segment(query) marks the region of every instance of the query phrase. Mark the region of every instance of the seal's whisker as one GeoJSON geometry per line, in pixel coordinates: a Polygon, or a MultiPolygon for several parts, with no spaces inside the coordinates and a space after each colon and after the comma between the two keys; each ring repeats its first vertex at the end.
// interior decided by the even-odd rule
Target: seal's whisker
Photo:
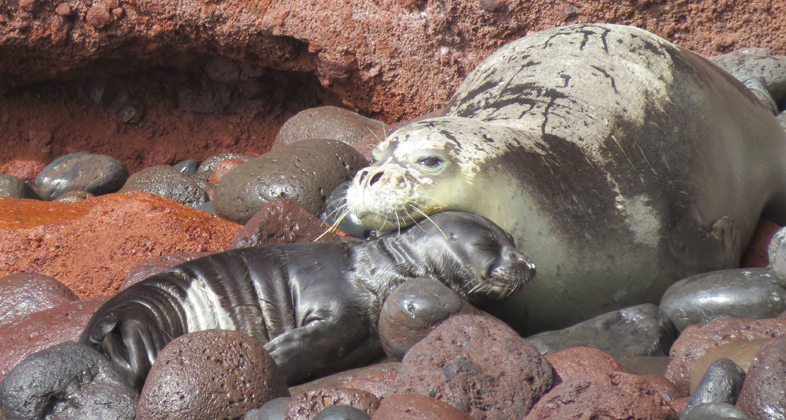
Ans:
{"type": "Polygon", "coordinates": [[[449,206],[445,203],[440,200],[433,197],[421,194],[419,195],[422,197],[427,198],[436,202],[445,208],[449,208],[449,206]]]}
{"type": "Polygon", "coordinates": [[[427,219],[433,223],[436,228],[440,231],[445,239],[448,239],[448,237],[431,217],[430,217],[424,212],[418,208],[417,207],[413,207],[413,209],[422,215],[427,219]]]}
{"type": "Polygon", "coordinates": [[[338,230],[337,227],[350,212],[348,209],[342,213],[331,226],[330,226],[320,235],[312,242],[317,242],[330,232],[334,232],[338,230]]]}

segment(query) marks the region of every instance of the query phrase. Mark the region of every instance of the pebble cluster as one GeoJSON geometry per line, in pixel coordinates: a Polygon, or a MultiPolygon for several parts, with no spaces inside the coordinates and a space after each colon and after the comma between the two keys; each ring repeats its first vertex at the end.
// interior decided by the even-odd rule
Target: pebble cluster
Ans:
{"type": "MultiPolygon", "coordinates": [[[[0,408],[4,419],[68,418],[73,419],[354,419],[667,419],[786,419],[786,230],[763,220],[745,260],[761,266],[707,273],[681,280],[670,288],[659,305],[645,304],[613,311],[565,329],[523,338],[492,316],[470,305],[445,286],[426,279],[411,280],[395,290],[382,307],[378,329],[385,353],[376,364],[289,388],[263,346],[239,332],[210,330],[177,337],[159,355],[140,393],[127,385],[102,355],[75,342],[93,312],[111,295],[159,271],[212,252],[253,245],[309,242],[326,230],[318,216],[335,221],[342,184],[366,163],[381,123],[336,108],[324,107],[299,114],[283,127],[272,152],[261,156],[225,152],[199,163],[190,159],[173,166],[149,167],[130,176],[124,165],[111,157],[80,152],[66,155],[45,166],[38,162],[8,166],[16,173],[0,175],[0,202],[0,255],[14,255],[0,264],[0,340],[5,348],[0,358],[0,408]]],[[[340,232],[329,232],[322,240],[358,240],[340,232]]],[[[346,225],[339,228],[362,238],[369,233],[346,225]]]]}

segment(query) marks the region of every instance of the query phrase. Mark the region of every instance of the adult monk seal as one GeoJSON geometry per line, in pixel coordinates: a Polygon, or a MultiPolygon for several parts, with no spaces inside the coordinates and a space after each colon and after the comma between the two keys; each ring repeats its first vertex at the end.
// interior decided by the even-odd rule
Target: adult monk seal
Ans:
{"type": "Polygon", "coordinates": [[[668,286],[689,275],[736,266],[762,212],[773,221],[786,224],[784,174],[786,136],[769,109],[735,79],[704,58],[639,28],[606,24],[583,24],[556,28],[529,35],[498,50],[471,73],[449,102],[443,117],[424,120],[395,131],[373,151],[374,164],[356,175],[347,193],[347,209],[369,226],[389,231],[439,211],[451,209],[477,213],[491,219],[514,236],[517,245],[538,267],[535,278],[517,294],[491,311],[524,333],[563,327],[608,311],[644,302],[657,303],[668,286]]]}
{"type": "Polygon", "coordinates": [[[80,340],[108,356],[134,385],[140,388],[154,359],[167,342],[186,333],[215,328],[242,331],[263,342],[290,384],[298,383],[316,374],[358,366],[383,354],[376,327],[382,304],[390,292],[406,280],[421,277],[440,281],[468,300],[477,304],[502,299],[512,294],[533,275],[533,264],[516,248],[511,236],[482,216],[462,212],[444,212],[401,232],[365,242],[338,242],[241,248],[190,261],[150,277],[123,291],[105,303],[90,320],[80,340]]]}

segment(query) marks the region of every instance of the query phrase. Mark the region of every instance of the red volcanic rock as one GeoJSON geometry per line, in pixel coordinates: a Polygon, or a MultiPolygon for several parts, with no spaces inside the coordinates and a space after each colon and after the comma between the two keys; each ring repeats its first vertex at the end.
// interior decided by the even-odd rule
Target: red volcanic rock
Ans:
{"type": "Polygon", "coordinates": [[[736,405],[743,410],[759,419],[776,418],[783,418],[783,414],[786,410],[786,383],[784,379],[786,375],[786,338],[781,337],[772,340],[761,349],[754,358],[749,368],[736,405]],[[779,413],[779,417],[773,417],[773,413],[779,413]]]}
{"type": "Polygon", "coordinates": [[[611,356],[598,349],[587,347],[573,347],[557,352],[546,357],[546,359],[552,366],[563,382],[567,382],[585,376],[591,376],[597,374],[603,374],[614,371],[622,371],[621,365],[611,356]]]}
{"type": "Polygon", "coordinates": [[[670,355],[672,360],[667,369],[665,376],[676,385],[679,391],[687,395],[690,387],[692,368],[697,361],[716,348],[724,344],[773,337],[786,336],[786,319],[757,319],[727,318],[703,324],[692,325],[685,329],[675,343],[671,346],[670,355]]]}
{"type": "Polygon", "coordinates": [[[276,398],[289,395],[285,380],[272,358],[262,345],[248,335],[236,331],[216,330],[207,330],[181,336],[169,343],[160,353],[151,369],[141,392],[136,414],[138,419],[233,419],[242,417],[246,412],[276,398]]]}
{"type": "Polygon", "coordinates": [[[209,179],[210,184],[218,184],[223,176],[238,166],[244,163],[244,161],[239,159],[227,159],[220,162],[216,165],[215,169],[209,179]]]}
{"type": "Polygon", "coordinates": [[[380,403],[379,399],[374,395],[366,391],[341,387],[342,388],[323,388],[311,390],[295,396],[294,394],[287,411],[286,418],[289,420],[311,420],[321,411],[330,406],[337,405],[348,405],[356,408],[370,415],[374,414],[380,403]]]}
{"type": "Polygon", "coordinates": [[[0,173],[15,176],[23,180],[30,180],[35,179],[39,172],[45,168],[47,164],[43,162],[34,160],[30,161],[26,160],[14,160],[0,166],[0,173]]]}
{"type": "Polygon", "coordinates": [[[537,350],[506,325],[487,316],[469,315],[456,315],[443,322],[425,338],[416,344],[407,352],[394,385],[397,394],[414,393],[430,396],[456,407],[478,419],[507,419],[524,417],[535,402],[551,387],[553,379],[553,368],[537,350]]]}
{"type": "Polygon", "coordinates": [[[366,376],[355,378],[344,383],[341,387],[362,390],[371,393],[381,400],[388,397],[395,392],[393,385],[398,375],[398,371],[390,371],[386,372],[381,372],[366,376]]]}
{"type": "Polygon", "coordinates": [[[621,372],[609,372],[604,375],[596,375],[565,382],[555,387],[538,401],[527,416],[525,420],[568,419],[610,419],[663,420],[678,420],[678,416],[671,406],[651,383],[642,377],[621,372]]]}
{"type": "Polygon", "coordinates": [[[83,150],[112,155],[136,172],[143,165],[171,164],[186,158],[203,159],[220,151],[265,153],[285,119],[304,109],[322,105],[341,105],[389,124],[443,107],[469,72],[501,46],[526,34],[560,25],[591,22],[604,22],[636,25],[707,56],[750,46],[771,48],[777,55],[786,52],[786,8],[780,1],[698,0],[683,3],[603,0],[571,3],[548,0],[457,0],[448,2],[417,0],[343,1],[204,1],[183,3],[176,0],[107,2],[80,0],[46,2],[26,0],[0,2],[0,92],[16,92],[0,99],[0,124],[1,161],[23,157],[49,161],[70,151],[83,150]],[[142,121],[132,129],[116,124],[115,115],[93,104],[88,91],[32,83],[53,80],[69,81],[111,77],[132,74],[129,89],[147,104],[142,121]],[[218,80],[240,80],[211,88],[215,70],[204,65],[217,58],[233,69],[218,80]],[[171,103],[174,96],[178,104],[197,104],[193,111],[210,114],[207,118],[171,103]],[[183,86],[182,79],[193,79],[194,85],[183,86]]]}
{"type": "Polygon", "coordinates": [[[33,273],[17,273],[0,278],[0,327],[14,322],[23,317],[32,313],[48,309],[66,303],[78,300],[77,296],[69,288],[52,277],[33,273]]]}
{"type": "Polygon", "coordinates": [[[93,314],[107,299],[99,297],[92,299],[67,303],[42,311],[33,313],[13,324],[0,327],[0,342],[3,350],[0,354],[0,381],[11,369],[28,356],[38,351],[66,341],[77,341],[82,331],[93,314]]]}
{"type": "Polygon", "coordinates": [[[142,261],[166,253],[189,251],[223,251],[240,229],[240,225],[223,220],[204,212],[181,205],[174,201],[142,192],[133,192],[128,194],[112,194],[74,203],[43,202],[30,200],[0,199],[0,276],[18,272],[36,272],[54,277],[69,287],[81,298],[115,294],[127,272],[142,261]]]}
{"type": "Polygon", "coordinates": [[[345,241],[357,239],[333,231],[325,234],[329,227],[298,204],[288,199],[279,197],[269,202],[246,223],[230,245],[231,249],[269,244],[308,243],[314,242],[318,238],[322,241],[345,241]]]}
{"type": "Polygon", "coordinates": [[[385,399],[375,413],[373,419],[376,420],[472,420],[473,417],[444,402],[423,395],[415,394],[402,394],[400,395],[395,395],[385,399]]]}

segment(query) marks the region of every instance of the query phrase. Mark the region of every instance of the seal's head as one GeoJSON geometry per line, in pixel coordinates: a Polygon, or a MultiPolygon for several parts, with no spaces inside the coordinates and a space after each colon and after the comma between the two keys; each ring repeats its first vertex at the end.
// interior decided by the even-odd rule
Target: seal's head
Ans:
{"type": "Polygon", "coordinates": [[[534,276],[535,270],[534,264],[517,248],[511,235],[486,218],[472,213],[453,211],[445,211],[433,215],[407,230],[406,235],[413,236],[410,248],[421,255],[418,259],[427,262],[428,277],[434,278],[446,284],[470,302],[476,304],[483,304],[500,301],[517,291],[534,276]]]}
{"type": "Polygon", "coordinates": [[[393,133],[373,151],[373,164],[357,173],[347,192],[347,208],[367,226],[386,232],[408,225],[430,214],[445,210],[461,210],[479,213],[475,207],[479,189],[485,186],[484,174],[481,169],[486,161],[505,153],[511,145],[499,139],[509,137],[500,132],[510,129],[458,117],[440,117],[411,124],[393,133]]]}

